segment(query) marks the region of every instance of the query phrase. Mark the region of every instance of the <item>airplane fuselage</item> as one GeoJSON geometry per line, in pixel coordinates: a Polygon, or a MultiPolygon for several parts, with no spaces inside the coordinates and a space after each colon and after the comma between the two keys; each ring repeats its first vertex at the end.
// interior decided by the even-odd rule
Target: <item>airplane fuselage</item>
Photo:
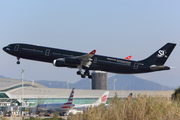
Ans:
{"type": "MultiPolygon", "coordinates": [[[[11,44],[3,48],[4,51],[18,58],[22,58],[26,59],[39,61],[44,62],[52,63],[55,65],[53,66],[62,67],[77,68],[80,63],[80,60],[76,60],[77,56],[81,56],[87,54],[85,53],[79,52],[61,49],[47,47],[35,45],[27,44],[20,44],[16,43],[18,44],[11,44]]],[[[89,70],[96,70],[109,72],[116,73],[130,74],[141,73],[151,72],[156,71],[165,70],[169,70],[170,68],[166,66],[150,68],[152,64],[145,63],[147,62],[129,60],[112,57],[107,56],[97,55],[95,54],[91,59],[92,61],[90,62],[92,62],[88,69],[89,70]]],[[[82,66],[83,69],[87,67],[83,66],[82,66]]]]}
{"type": "Polygon", "coordinates": [[[57,112],[57,111],[60,112],[66,112],[72,108],[73,106],[74,108],[74,104],[69,104],[65,105],[64,103],[53,103],[55,104],[51,103],[49,104],[40,104],[38,107],[38,111],[44,111],[57,112]]]}

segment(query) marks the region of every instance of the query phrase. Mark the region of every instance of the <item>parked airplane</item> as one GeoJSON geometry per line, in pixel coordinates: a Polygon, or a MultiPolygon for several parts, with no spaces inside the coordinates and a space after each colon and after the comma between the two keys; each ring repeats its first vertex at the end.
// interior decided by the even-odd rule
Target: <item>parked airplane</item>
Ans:
{"type": "Polygon", "coordinates": [[[101,104],[106,104],[107,99],[109,94],[109,91],[105,91],[107,92],[103,92],[105,93],[95,102],[91,104],[77,104],[71,109],[80,109],[78,110],[82,109],[86,109],[90,107],[90,106],[93,107],[97,106],[101,104]]]}
{"type": "Polygon", "coordinates": [[[155,71],[168,70],[171,68],[169,67],[164,65],[166,61],[170,55],[176,44],[172,43],[168,43],[158,50],[153,54],[149,57],[143,60],[136,61],[117,58],[106,56],[99,55],[95,55],[96,49],[91,52],[87,54],[85,53],[66,50],[40,46],[27,44],[15,43],[17,44],[11,44],[3,48],[4,51],[18,58],[17,64],[20,64],[19,60],[21,58],[39,61],[51,63],[53,63],[53,65],[57,67],[61,67],[78,68],[77,74],[84,78],[87,76],[92,79],[92,76],[89,71],[90,70],[97,70],[115,73],[131,74],[140,73],[154,72],[155,71]],[[86,70],[84,71],[86,72],[82,72],[82,69],[86,70]]]}
{"type": "Polygon", "coordinates": [[[46,112],[50,113],[55,112],[59,112],[60,114],[64,114],[65,113],[73,107],[74,107],[74,104],[72,104],[73,100],[74,92],[74,88],[73,88],[70,94],[68,101],[65,103],[53,103],[41,104],[37,105],[37,111],[40,112],[46,112]]]}
{"type": "Polygon", "coordinates": [[[105,91],[107,92],[104,92],[102,96],[100,97],[99,98],[97,101],[91,104],[77,104],[71,109],[67,112],[67,115],[71,113],[74,114],[79,113],[83,113],[83,111],[88,109],[89,107],[93,107],[97,106],[101,104],[106,104],[109,93],[109,91],[105,91]]]}

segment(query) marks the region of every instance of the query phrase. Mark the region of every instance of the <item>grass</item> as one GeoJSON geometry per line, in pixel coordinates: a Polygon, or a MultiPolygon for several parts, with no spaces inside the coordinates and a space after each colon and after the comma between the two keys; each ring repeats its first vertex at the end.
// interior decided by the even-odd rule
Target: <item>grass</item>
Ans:
{"type": "Polygon", "coordinates": [[[58,113],[55,113],[53,117],[51,118],[45,118],[43,119],[39,118],[35,118],[31,117],[30,119],[25,119],[28,120],[65,120],[63,118],[57,117],[59,116],[58,113]]]}
{"type": "Polygon", "coordinates": [[[68,116],[68,120],[180,120],[180,106],[179,102],[175,101],[173,101],[170,99],[158,96],[154,97],[150,96],[143,96],[139,95],[133,100],[126,100],[118,99],[116,95],[115,96],[112,100],[111,98],[108,108],[107,108],[103,105],[97,106],[99,107],[89,108],[89,109],[86,113],[82,114],[77,114],[68,116]]]}

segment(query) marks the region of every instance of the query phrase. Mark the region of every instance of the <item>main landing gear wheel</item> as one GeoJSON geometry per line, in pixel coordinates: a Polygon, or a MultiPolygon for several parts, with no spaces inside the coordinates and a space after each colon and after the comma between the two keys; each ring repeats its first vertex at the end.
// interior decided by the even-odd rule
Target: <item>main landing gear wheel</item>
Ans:
{"type": "Polygon", "coordinates": [[[82,73],[81,77],[84,78],[87,76],[83,74],[82,73]]]}
{"type": "Polygon", "coordinates": [[[81,71],[77,71],[77,75],[81,75],[81,71]]]}
{"type": "Polygon", "coordinates": [[[92,78],[92,74],[91,76],[89,70],[86,70],[84,73],[84,75],[81,71],[77,71],[77,75],[81,75],[82,78],[85,78],[87,75],[90,80],[92,78]]]}
{"type": "Polygon", "coordinates": [[[85,78],[87,76],[83,74],[82,73],[81,71],[77,71],[77,75],[81,75],[82,78],[85,78]]]}
{"type": "Polygon", "coordinates": [[[87,77],[91,79],[92,78],[92,74],[91,76],[89,70],[86,70],[84,73],[84,75],[89,76],[87,77]]]}
{"type": "Polygon", "coordinates": [[[88,76],[90,73],[86,71],[85,70],[84,75],[88,76]]]}
{"type": "Polygon", "coordinates": [[[88,75],[88,78],[91,79],[92,79],[92,75],[88,75]]]}

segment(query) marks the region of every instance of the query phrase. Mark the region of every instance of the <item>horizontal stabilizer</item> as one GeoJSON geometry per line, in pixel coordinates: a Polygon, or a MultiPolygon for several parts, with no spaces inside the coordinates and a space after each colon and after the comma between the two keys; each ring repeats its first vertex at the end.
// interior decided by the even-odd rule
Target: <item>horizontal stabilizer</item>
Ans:
{"type": "Polygon", "coordinates": [[[150,68],[152,70],[169,70],[170,68],[171,67],[165,66],[161,66],[151,65],[150,68]]]}

